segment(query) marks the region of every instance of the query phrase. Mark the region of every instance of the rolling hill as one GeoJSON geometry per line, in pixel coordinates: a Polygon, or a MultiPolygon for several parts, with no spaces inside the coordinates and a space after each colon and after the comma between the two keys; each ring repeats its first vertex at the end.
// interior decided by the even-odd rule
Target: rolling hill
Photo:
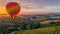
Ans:
{"type": "Polygon", "coordinates": [[[51,27],[41,28],[29,30],[27,30],[18,31],[14,34],[60,34],[60,26],[53,26],[51,27]]]}

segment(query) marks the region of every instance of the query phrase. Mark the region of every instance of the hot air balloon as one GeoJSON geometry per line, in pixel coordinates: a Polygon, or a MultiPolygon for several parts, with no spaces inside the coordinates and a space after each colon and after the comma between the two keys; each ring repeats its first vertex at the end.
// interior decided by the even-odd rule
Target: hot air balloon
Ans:
{"type": "Polygon", "coordinates": [[[16,2],[9,2],[8,4],[7,2],[6,9],[7,11],[10,16],[14,19],[14,17],[16,17],[20,10],[20,5],[16,2]]]}

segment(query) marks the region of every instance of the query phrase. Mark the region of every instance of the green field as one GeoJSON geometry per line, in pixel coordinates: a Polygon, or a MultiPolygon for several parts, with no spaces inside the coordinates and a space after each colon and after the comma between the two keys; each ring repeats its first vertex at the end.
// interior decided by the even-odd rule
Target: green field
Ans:
{"type": "Polygon", "coordinates": [[[16,32],[15,34],[60,34],[60,26],[53,26],[51,27],[41,28],[29,30],[24,30],[16,32]]]}

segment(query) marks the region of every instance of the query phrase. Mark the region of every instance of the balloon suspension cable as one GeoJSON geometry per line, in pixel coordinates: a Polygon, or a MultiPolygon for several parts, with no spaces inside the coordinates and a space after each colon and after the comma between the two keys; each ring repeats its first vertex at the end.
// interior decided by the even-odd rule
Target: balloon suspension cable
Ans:
{"type": "Polygon", "coordinates": [[[14,17],[12,17],[13,19],[14,21],[14,17]]]}
{"type": "Polygon", "coordinates": [[[12,18],[12,24],[14,24],[14,17],[10,17],[12,18]]]}
{"type": "Polygon", "coordinates": [[[13,18],[13,25],[14,23],[14,16],[13,18]]]}

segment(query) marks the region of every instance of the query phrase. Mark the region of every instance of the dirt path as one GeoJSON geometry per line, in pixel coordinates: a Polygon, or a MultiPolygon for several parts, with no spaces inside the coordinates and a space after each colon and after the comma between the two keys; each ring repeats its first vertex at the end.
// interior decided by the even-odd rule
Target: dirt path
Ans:
{"type": "Polygon", "coordinates": [[[14,31],[9,34],[15,34],[17,32],[15,31],[14,31]]]}

